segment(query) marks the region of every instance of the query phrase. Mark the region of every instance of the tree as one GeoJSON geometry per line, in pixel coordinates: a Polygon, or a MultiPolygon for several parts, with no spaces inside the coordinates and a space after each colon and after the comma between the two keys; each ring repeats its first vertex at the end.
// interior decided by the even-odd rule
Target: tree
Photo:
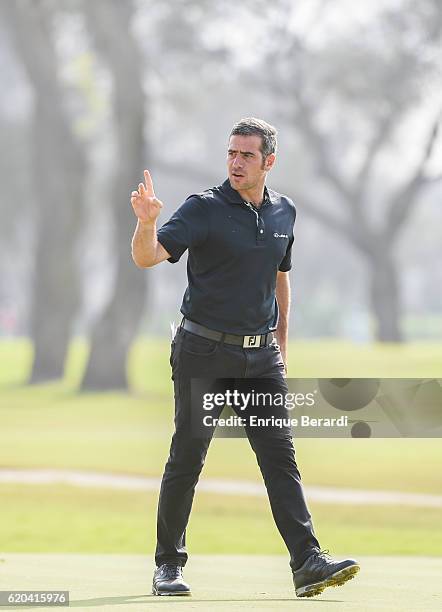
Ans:
{"type": "Polygon", "coordinates": [[[138,329],[144,306],[147,275],[136,268],[131,258],[130,246],[135,220],[130,204],[130,193],[142,179],[143,161],[147,164],[144,138],[145,101],[141,55],[131,32],[132,6],[130,2],[120,2],[116,0],[96,0],[83,3],[84,12],[99,55],[110,70],[113,81],[113,109],[117,146],[117,151],[110,195],[111,200],[109,208],[115,219],[115,254],[117,261],[116,280],[112,296],[102,315],[92,330],[90,354],[82,383],[82,390],[126,389],[128,385],[126,367],[126,362],[129,349],[138,329]]]}
{"type": "Polygon", "coordinates": [[[36,225],[35,266],[32,279],[32,296],[30,329],[34,347],[34,356],[30,383],[56,379],[62,376],[70,337],[73,317],[79,304],[79,290],[77,270],[74,254],[74,247],[81,227],[85,166],[83,150],[73,131],[65,104],[63,86],[58,77],[57,60],[52,38],[52,15],[51,4],[33,0],[17,0],[13,2],[1,2],[1,8],[13,34],[16,48],[34,92],[34,110],[30,128],[31,166],[30,170],[31,177],[29,191],[25,196],[36,203],[36,225]]]}
{"type": "MultiPolygon", "coordinates": [[[[338,39],[328,38],[322,46],[310,42],[308,31],[298,34],[278,16],[273,28],[268,27],[269,38],[278,44],[270,44],[265,60],[266,87],[282,100],[281,108],[296,134],[300,135],[313,161],[314,176],[309,178],[310,186],[318,182],[325,186],[329,203],[339,203],[340,215],[317,204],[317,188],[306,185],[298,191],[299,199],[306,207],[302,210],[343,238],[357,250],[367,263],[370,273],[369,301],[376,323],[376,338],[381,341],[401,341],[399,280],[394,250],[402,229],[410,219],[426,187],[441,179],[427,174],[427,166],[439,136],[442,107],[428,108],[423,81],[437,78],[437,49],[441,43],[442,23],[438,2],[428,0],[417,9],[416,4],[407,2],[393,9],[382,12],[371,26],[338,39]],[[380,160],[407,128],[406,119],[419,109],[428,125],[420,154],[412,167],[407,168],[401,184],[395,188],[379,170],[380,160]],[[370,214],[374,198],[384,199],[383,222],[375,223],[370,214]],[[374,181],[379,181],[377,189],[373,189],[374,181]]],[[[316,28],[323,14],[317,14],[311,28],[316,28]]],[[[321,8],[325,12],[328,6],[324,3],[321,8]]]]}

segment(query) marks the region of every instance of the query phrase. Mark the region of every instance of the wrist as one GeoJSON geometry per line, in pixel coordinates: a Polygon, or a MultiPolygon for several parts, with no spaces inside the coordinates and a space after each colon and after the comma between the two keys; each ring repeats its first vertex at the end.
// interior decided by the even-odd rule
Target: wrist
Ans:
{"type": "Polygon", "coordinates": [[[288,331],[289,330],[278,327],[275,332],[276,337],[280,346],[282,345],[286,346],[288,339],[288,331]]]}
{"type": "Polygon", "coordinates": [[[156,219],[154,220],[144,221],[138,218],[138,224],[141,229],[146,229],[151,230],[156,228],[156,219]]]}

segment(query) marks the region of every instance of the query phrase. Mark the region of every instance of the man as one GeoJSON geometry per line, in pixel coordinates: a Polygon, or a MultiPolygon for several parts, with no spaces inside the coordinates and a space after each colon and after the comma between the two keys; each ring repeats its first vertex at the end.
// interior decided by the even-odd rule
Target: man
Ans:
{"type": "MultiPolygon", "coordinates": [[[[156,222],[163,205],[155,195],[149,171],[145,171],[145,181],[131,195],[131,202],[138,221],[132,243],[132,257],[139,267],[151,267],[165,260],[176,263],[188,248],[188,284],[181,308],[184,318],[172,343],[171,362],[175,396],[175,429],[159,495],[156,564],[152,592],[157,595],[189,595],[190,587],[183,581],[182,568],[186,562],[185,532],[190,513],[195,489],[214,429],[198,437],[193,427],[194,415],[198,408],[192,400],[192,379],[212,378],[230,381],[269,380],[279,389],[286,390],[288,319],[290,303],[289,274],[296,212],[292,200],[265,187],[266,177],[276,160],[276,129],[261,120],[248,117],[235,124],[230,135],[227,154],[228,179],[221,185],[189,197],[167,222],[157,231],[156,222]]],[[[295,457],[290,429],[265,428],[258,432],[247,424],[245,429],[263,475],[274,519],[290,553],[290,561],[297,597],[310,597],[321,593],[326,587],[343,584],[359,570],[357,562],[351,559],[337,562],[320,549],[305,500],[295,457]]]]}

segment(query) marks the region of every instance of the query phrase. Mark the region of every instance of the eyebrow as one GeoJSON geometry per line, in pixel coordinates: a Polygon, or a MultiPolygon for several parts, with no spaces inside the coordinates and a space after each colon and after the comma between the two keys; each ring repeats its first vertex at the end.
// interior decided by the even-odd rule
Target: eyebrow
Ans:
{"type": "MultiPolygon", "coordinates": [[[[255,153],[250,151],[238,151],[243,155],[251,155],[255,156],[255,153]]],[[[238,152],[237,150],[228,148],[228,153],[234,153],[238,152]]]]}

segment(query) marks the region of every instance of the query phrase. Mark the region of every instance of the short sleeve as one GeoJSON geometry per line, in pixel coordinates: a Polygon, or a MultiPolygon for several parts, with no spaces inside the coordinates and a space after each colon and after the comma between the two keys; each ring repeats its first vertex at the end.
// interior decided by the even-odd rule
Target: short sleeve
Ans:
{"type": "Polygon", "coordinates": [[[157,239],[171,256],[168,261],[172,263],[178,262],[185,250],[192,247],[200,245],[207,239],[208,231],[208,215],[207,204],[202,197],[193,195],[189,197],[175,212],[172,216],[157,232],[157,239]]]}
{"type": "Polygon", "coordinates": [[[288,246],[284,257],[279,266],[279,271],[286,272],[290,270],[292,266],[291,260],[292,252],[292,246],[294,241],[294,237],[290,238],[288,246]]]}
{"type": "Polygon", "coordinates": [[[279,271],[284,272],[289,271],[292,267],[292,248],[294,241],[294,227],[296,219],[296,210],[293,202],[290,199],[289,201],[294,214],[292,230],[292,234],[287,247],[286,252],[279,266],[279,271]]]}

